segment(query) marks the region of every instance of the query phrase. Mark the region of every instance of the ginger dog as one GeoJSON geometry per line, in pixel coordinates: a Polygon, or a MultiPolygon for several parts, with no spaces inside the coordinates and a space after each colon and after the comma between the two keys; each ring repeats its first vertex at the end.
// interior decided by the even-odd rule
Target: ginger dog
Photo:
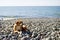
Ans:
{"type": "Polygon", "coordinates": [[[26,25],[23,25],[23,21],[19,20],[18,19],[14,25],[13,30],[15,34],[16,32],[19,33],[21,31],[26,31],[27,30],[26,25]]]}

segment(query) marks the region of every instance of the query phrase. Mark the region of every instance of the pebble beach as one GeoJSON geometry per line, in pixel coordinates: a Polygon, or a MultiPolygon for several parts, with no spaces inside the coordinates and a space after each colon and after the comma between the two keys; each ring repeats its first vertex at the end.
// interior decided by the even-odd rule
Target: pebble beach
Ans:
{"type": "Polygon", "coordinates": [[[16,34],[18,33],[14,34],[13,31],[13,24],[15,24],[15,22],[17,19],[4,20],[0,20],[0,40],[60,40],[60,18],[18,18],[23,21],[23,23],[27,26],[28,30],[26,32],[22,32],[22,34],[16,34]],[[31,35],[31,36],[30,37],[30,35],[31,35]]]}

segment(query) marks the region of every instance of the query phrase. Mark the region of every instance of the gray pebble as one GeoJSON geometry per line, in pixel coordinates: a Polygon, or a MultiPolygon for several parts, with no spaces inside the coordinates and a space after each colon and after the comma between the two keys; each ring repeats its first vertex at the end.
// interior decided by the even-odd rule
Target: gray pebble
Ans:
{"type": "Polygon", "coordinates": [[[0,39],[2,39],[3,38],[0,34],[0,39]]]}
{"type": "Polygon", "coordinates": [[[34,32],[33,31],[32,36],[33,38],[37,37],[38,34],[34,32]]]}
{"type": "Polygon", "coordinates": [[[2,40],[7,40],[7,38],[3,38],[2,40]]]}
{"type": "Polygon", "coordinates": [[[34,40],[34,38],[29,39],[32,40],[34,40]]]}
{"type": "Polygon", "coordinates": [[[37,35],[36,40],[40,40],[41,38],[40,34],[38,34],[38,37],[37,35]]]}
{"type": "Polygon", "coordinates": [[[8,36],[6,35],[0,35],[4,38],[8,36]]]}
{"type": "Polygon", "coordinates": [[[20,35],[19,35],[20,38],[24,36],[20,35]]]}
{"type": "Polygon", "coordinates": [[[25,36],[26,37],[22,37],[21,40],[30,40],[30,38],[25,36]]]}

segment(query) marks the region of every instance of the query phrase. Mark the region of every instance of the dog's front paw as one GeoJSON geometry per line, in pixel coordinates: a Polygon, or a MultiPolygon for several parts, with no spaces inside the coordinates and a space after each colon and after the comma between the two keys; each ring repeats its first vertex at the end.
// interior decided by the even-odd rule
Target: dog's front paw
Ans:
{"type": "Polygon", "coordinates": [[[17,32],[20,34],[22,34],[22,31],[19,31],[21,32],[17,32]]]}

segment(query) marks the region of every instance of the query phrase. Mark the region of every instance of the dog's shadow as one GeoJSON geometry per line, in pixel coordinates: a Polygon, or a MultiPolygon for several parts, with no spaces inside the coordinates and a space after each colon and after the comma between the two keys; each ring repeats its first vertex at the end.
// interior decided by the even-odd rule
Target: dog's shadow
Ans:
{"type": "Polygon", "coordinates": [[[22,36],[27,36],[27,35],[31,36],[32,34],[33,33],[29,31],[31,30],[25,30],[27,31],[22,31],[22,36]]]}

